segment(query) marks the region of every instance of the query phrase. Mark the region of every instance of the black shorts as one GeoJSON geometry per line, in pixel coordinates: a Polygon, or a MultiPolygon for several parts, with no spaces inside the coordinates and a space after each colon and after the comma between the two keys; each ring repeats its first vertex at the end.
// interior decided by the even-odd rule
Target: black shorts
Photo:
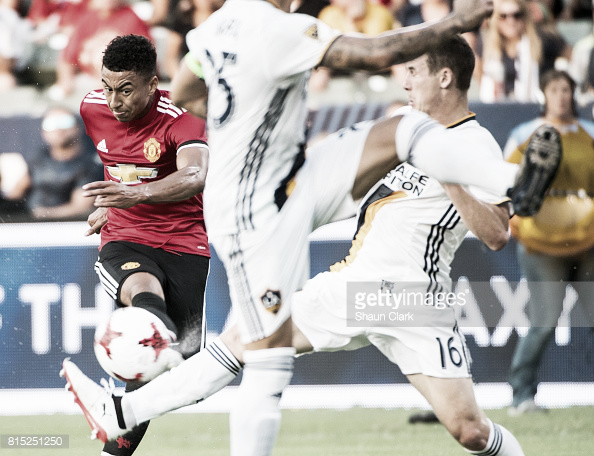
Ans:
{"type": "Polygon", "coordinates": [[[116,302],[118,306],[122,305],[119,299],[121,286],[127,277],[138,272],[148,272],[158,279],[164,291],[167,313],[176,325],[179,331],[178,340],[187,347],[182,347],[182,351],[186,356],[192,352],[197,352],[202,344],[204,301],[207,278],[209,270],[209,258],[204,256],[166,251],[161,249],[125,241],[114,241],[106,244],[101,250],[95,268],[104,289],[116,302]]]}

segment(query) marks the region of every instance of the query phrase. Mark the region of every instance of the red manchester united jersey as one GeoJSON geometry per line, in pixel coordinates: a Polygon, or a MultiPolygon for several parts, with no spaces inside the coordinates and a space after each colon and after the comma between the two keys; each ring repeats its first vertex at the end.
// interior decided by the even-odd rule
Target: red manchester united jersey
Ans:
{"type": "MultiPolygon", "coordinates": [[[[142,118],[128,122],[119,122],[110,111],[103,90],[89,92],[83,100],[80,111],[87,133],[92,140],[103,163],[105,179],[123,183],[127,185],[141,185],[163,178],[177,171],[176,160],[178,151],[188,145],[207,147],[204,122],[172,104],[167,91],[157,90],[150,111],[142,118]]],[[[111,241],[129,241],[167,250],[210,256],[208,240],[203,219],[202,193],[185,201],[159,204],[140,204],[127,209],[108,208],[108,222],[101,230],[101,247],[111,241]]]]}

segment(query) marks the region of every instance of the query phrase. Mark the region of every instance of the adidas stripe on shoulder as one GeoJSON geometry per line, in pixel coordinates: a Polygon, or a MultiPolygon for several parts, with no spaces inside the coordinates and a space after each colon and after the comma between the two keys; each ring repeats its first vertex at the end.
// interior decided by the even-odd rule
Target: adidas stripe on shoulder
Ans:
{"type": "Polygon", "coordinates": [[[105,95],[103,91],[92,91],[87,94],[83,100],[83,103],[98,104],[100,104],[107,105],[107,101],[105,95]]]}
{"type": "Polygon", "coordinates": [[[157,107],[157,111],[171,116],[174,118],[176,118],[183,114],[186,110],[178,107],[174,105],[170,99],[162,95],[159,100],[157,107]]]}

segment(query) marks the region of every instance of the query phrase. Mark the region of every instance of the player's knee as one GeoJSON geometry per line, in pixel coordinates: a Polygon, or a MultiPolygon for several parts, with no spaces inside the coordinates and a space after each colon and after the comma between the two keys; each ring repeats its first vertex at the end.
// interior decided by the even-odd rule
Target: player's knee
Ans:
{"type": "Polygon", "coordinates": [[[480,420],[464,420],[461,424],[452,434],[457,441],[466,449],[472,451],[482,451],[486,446],[488,441],[489,433],[488,426],[486,429],[480,425],[480,420]]]}
{"type": "Polygon", "coordinates": [[[274,332],[274,333],[257,341],[246,344],[246,350],[256,350],[273,348],[292,347],[292,320],[289,316],[274,332]]]}
{"type": "Polygon", "coordinates": [[[135,296],[141,293],[151,293],[163,299],[164,299],[164,292],[160,282],[154,275],[147,272],[138,272],[127,277],[121,285],[120,296],[121,302],[126,305],[133,305],[133,300],[135,296]]]}
{"type": "Polygon", "coordinates": [[[243,363],[243,352],[245,348],[240,339],[239,329],[236,324],[227,329],[220,335],[220,339],[227,347],[236,358],[239,362],[243,363]]]}

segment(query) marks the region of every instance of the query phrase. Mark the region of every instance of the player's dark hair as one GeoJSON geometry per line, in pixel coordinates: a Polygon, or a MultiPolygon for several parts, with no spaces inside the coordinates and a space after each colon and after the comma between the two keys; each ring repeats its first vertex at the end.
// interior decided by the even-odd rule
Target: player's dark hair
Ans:
{"type": "Polygon", "coordinates": [[[454,74],[456,88],[462,91],[468,91],[470,86],[475,65],[475,56],[473,50],[464,38],[458,34],[452,37],[444,40],[426,54],[429,71],[434,73],[445,67],[449,68],[454,74]]]}
{"type": "Polygon", "coordinates": [[[121,72],[130,71],[146,78],[147,80],[156,75],[157,65],[157,55],[155,47],[149,39],[143,36],[131,34],[114,38],[105,49],[102,62],[104,67],[113,72],[121,72]]]}

